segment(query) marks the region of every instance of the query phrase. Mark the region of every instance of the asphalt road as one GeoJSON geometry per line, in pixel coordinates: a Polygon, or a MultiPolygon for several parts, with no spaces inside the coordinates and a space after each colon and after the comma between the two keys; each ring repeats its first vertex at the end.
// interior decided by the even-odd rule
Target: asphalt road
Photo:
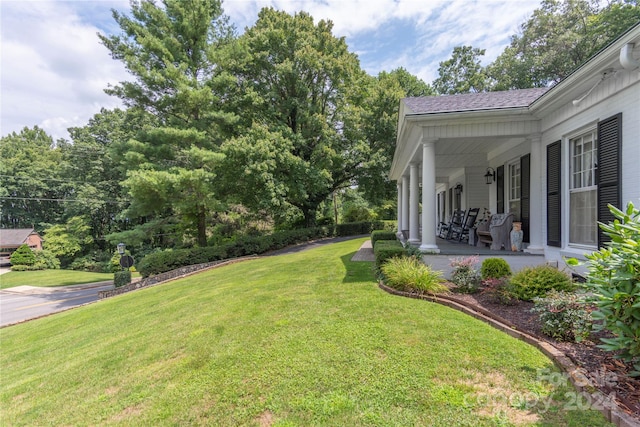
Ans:
{"type": "Polygon", "coordinates": [[[83,285],[59,287],[44,287],[22,286],[0,290],[0,326],[5,326],[73,308],[97,300],[99,291],[113,288],[112,282],[102,282],[100,283],[83,285]]]}

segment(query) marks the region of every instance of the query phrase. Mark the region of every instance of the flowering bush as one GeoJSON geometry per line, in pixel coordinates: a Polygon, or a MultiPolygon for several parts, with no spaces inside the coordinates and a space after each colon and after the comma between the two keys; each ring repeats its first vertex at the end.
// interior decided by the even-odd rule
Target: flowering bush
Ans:
{"type": "Polygon", "coordinates": [[[542,325],[542,332],[551,337],[561,341],[574,341],[579,342],[588,337],[592,326],[591,312],[588,307],[583,296],[578,294],[552,290],[543,298],[534,298],[535,305],[532,311],[539,313],[539,317],[542,325]]]}
{"type": "Polygon", "coordinates": [[[480,282],[480,276],[476,267],[479,261],[479,256],[469,256],[471,257],[455,258],[451,260],[450,265],[453,269],[451,276],[451,280],[456,286],[456,291],[464,293],[474,293],[479,290],[480,282]]]}

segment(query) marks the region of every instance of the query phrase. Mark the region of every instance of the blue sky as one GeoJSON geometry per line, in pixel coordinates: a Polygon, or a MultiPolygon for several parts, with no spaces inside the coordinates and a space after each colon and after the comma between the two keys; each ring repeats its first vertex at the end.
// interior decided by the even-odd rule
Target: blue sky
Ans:
{"type": "MultiPolygon", "coordinates": [[[[121,105],[119,100],[103,93],[107,85],[131,79],[120,62],[112,60],[106,48],[99,43],[97,33],[112,34],[120,31],[111,15],[112,8],[125,13],[129,11],[129,0],[0,0],[0,135],[39,125],[55,138],[68,138],[67,127],[84,125],[101,107],[114,108],[121,105]]],[[[239,32],[254,24],[260,9],[269,6],[292,13],[302,10],[310,13],[315,20],[328,19],[334,23],[334,35],[345,37],[351,51],[358,55],[363,69],[372,75],[402,67],[429,83],[436,79],[439,62],[449,59],[454,46],[469,45],[487,50],[483,62],[488,65],[509,44],[510,38],[541,2],[532,0],[236,0],[225,0],[222,6],[239,32]]]]}

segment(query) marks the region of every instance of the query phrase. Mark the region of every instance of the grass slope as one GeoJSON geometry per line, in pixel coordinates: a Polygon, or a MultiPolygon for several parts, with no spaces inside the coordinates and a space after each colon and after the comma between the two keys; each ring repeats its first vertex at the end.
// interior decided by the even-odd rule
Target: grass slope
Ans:
{"type": "Polygon", "coordinates": [[[533,348],[459,312],[431,303],[388,295],[376,287],[369,263],[348,261],[361,243],[362,238],[290,255],[266,258],[235,264],[56,315],[1,330],[2,348],[0,363],[2,368],[0,400],[3,425],[270,425],[281,426],[346,425],[414,425],[451,426],[506,425],[593,426],[606,425],[598,412],[572,409],[571,388],[556,388],[538,379],[538,369],[554,369],[550,361],[533,348]],[[538,408],[529,408],[536,399],[540,403],[538,408]]]}

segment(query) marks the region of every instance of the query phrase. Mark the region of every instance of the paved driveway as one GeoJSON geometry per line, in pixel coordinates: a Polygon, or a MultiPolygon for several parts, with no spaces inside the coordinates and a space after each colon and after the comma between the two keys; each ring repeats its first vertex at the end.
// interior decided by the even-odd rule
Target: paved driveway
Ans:
{"type": "Polygon", "coordinates": [[[98,300],[98,292],[114,288],[110,281],[83,285],[59,287],[43,287],[21,286],[0,290],[0,326],[5,326],[62,311],[98,300]]]}

